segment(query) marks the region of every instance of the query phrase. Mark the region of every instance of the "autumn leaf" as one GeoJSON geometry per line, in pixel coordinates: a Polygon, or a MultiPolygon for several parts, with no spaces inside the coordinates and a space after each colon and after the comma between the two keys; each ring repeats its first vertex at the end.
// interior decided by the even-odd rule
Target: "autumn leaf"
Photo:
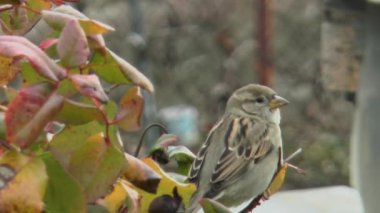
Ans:
{"type": "Polygon", "coordinates": [[[22,37],[16,36],[6,36],[2,35],[4,36],[0,36],[0,54],[1,56],[19,60],[23,58],[26,58],[34,69],[42,76],[53,81],[57,81],[61,80],[66,77],[66,71],[58,65],[51,59],[39,48],[35,45],[26,39],[22,37]]]}
{"type": "Polygon", "coordinates": [[[42,212],[44,204],[43,199],[46,187],[48,177],[47,177],[45,165],[41,159],[26,156],[16,151],[9,151],[0,157],[0,183],[6,183],[0,187],[0,208],[2,212],[42,212]],[[6,180],[4,182],[4,175],[6,176],[6,180]]]}
{"type": "Polygon", "coordinates": [[[2,9],[0,15],[0,23],[2,31],[7,34],[14,35],[23,35],[33,28],[33,27],[38,21],[40,17],[40,10],[50,9],[52,6],[51,2],[46,0],[30,0],[25,3],[25,1],[13,0],[2,0],[1,3],[2,9]]]}
{"type": "Polygon", "coordinates": [[[4,56],[0,54],[0,86],[4,86],[5,85],[11,80],[15,77],[15,76],[20,70],[20,68],[13,58],[4,56]]]}
{"type": "Polygon", "coordinates": [[[83,188],[87,201],[92,202],[101,197],[106,195],[108,191],[110,191],[112,185],[122,173],[125,163],[123,153],[112,145],[107,143],[102,132],[104,129],[98,122],[94,121],[84,125],[74,126],[68,126],[52,138],[50,149],[55,157],[65,169],[72,176],[78,181],[83,188]]]}
{"type": "Polygon", "coordinates": [[[123,178],[124,178],[133,184],[137,187],[147,192],[153,193],[157,192],[157,189],[159,184],[161,180],[161,176],[151,168],[143,162],[137,158],[133,157],[133,156],[126,153],[125,152],[126,162],[123,174],[123,178]]]}
{"type": "Polygon", "coordinates": [[[67,22],[58,40],[57,47],[57,51],[63,65],[68,68],[75,67],[86,64],[90,52],[87,41],[86,36],[83,30],[80,26],[78,20],[74,19],[67,22]]]}
{"type": "Polygon", "coordinates": [[[267,189],[265,193],[265,196],[268,197],[273,194],[277,192],[281,187],[282,186],[285,179],[286,173],[288,168],[288,164],[286,163],[284,163],[281,168],[277,172],[271,183],[267,189]]]}
{"type": "Polygon", "coordinates": [[[130,213],[140,213],[140,196],[136,190],[135,190],[133,185],[127,181],[122,179],[119,179],[115,184],[111,193],[104,198],[97,201],[97,203],[103,206],[110,212],[123,212],[123,210],[127,210],[130,213]]]}
{"type": "Polygon", "coordinates": [[[178,182],[169,176],[166,172],[162,170],[159,166],[152,158],[146,158],[142,161],[162,177],[162,178],[158,186],[157,192],[152,194],[140,189],[137,189],[141,196],[142,196],[141,201],[141,212],[148,212],[150,205],[154,199],[160,196],[165,195],[169,195],[174,198],[176,193],[180,198],[184,204],[185,208],[189,207],[189,202],[192,195],[196,189],[196,186],[193,184],[186,184],[178,182]]]}
{"type": "Polygon", "coordinates": [[[97,76],[92,74],[90,75],[83,75],[75,74],[69,76],[70,79],[73,83],[78,92],[85,96],[87,96],[95,99],[103,103],[107,102],[109,100],[108,97],[104,91],[102,86],[97,76]]]}
{"type": "Polygon", "coordinates": [[[67,22],[74,20],[78,20],[79,24],[87,36],[88,35],[103,34],[109,32],[114,31],[114,28],[103,23],[90,19],[83,14],[71,7],[72,6],[63,5],[58,7],[53,11],[42,11],[42,17],[50,27],[54,29],[59,30],[63,29],[67,22]]]}
{"type": "Polygon", "coordinates": [[[135,131],[139,129],[141,125],[141,118],[143,109],[144,101],[144,100],[139,87],[135,86],[135,87],[130,88],[126,93],[121,99],[120,104],[120,108],[113,123],[116,124],[122,129],[126,131],[135,131]]]}
{"type": "Polygon", "coordinates": [[[33,143],[41,133],[48,122],[58,113],[62,106],[63,102],[63,97],[54,93],[54,86],[49,83],[41,83],[22,89],[9,105],[5,115],[5,120],[8,143],[13,143],[23,148],[33,143]]]}

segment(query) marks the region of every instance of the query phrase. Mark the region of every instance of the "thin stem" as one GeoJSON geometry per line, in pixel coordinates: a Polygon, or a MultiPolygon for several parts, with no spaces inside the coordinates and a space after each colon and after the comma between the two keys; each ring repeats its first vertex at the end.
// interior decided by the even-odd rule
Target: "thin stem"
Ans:
{"type": "Polygon", "coordinates": [[[141,137],[138,145],[135,152],[134,156],[137,157],[138,157],[140,151],[144,140],[144,138],[149,129],[153,128],[151,127],[156,127],[160,128],[160,129],[162,133],[167,134],[168,132],[166,128],[166,127],[161,124],[157,123],[152,123],[154,124],[151,124],[145,128],[141,137]]]}
{"type": "Polygon", "coordinates": [[[108,94],[114,89],[120,86],[122,84],[114,84],[109,87],[110,88],[105,89],[105,92],[108,94]]]}
{"type": "Polygon", "coordinates": [[[296,170],[297,173],[300,174],[305,175],[306,173],[306,171],[296,166],[289,163],[288,164],[287,163],[288,167],[293,169],[296,170]]]}
{"type": "Polygon", "coordinates": [[[92,100],[96,108],[99,110],[102,117],[104,121],[106,126],[105,127],[105,140],[108,146],[110,143],[109,130],[110,122],[107,116],[105,111],[102,109],[102,105],[100,104],[99,103],[95,98],[92,98],[92,100]]]}
{"type": "Polygon", "coordinates": [[[285,159],[285,162],[288,162],[296,156],[302,152],[302,148],[300,148],[298,149],[285,159]]]}

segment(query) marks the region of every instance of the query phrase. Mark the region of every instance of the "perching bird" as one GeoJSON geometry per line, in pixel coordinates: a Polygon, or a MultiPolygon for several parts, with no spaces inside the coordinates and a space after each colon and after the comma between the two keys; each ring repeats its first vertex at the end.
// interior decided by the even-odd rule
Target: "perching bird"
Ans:
{"type": "Polygon", "coordinates": [[[189,181],[195,183],[198,187],[191,200],[187,212],[195,212],[200,209],[199,201],[203,198],[211,198],[221,203],[230,208],[235,207],[233,211],[238,212],[245,208],[248,203],[257,197],[262,195],[269,185],[276,172],[283,162],[282,153],[282,146],[281,131],[279,126],[280,122],[280,113],[279,108],[287,104],[287,100],[279,96],[271,89],[265,86],[254,84],[250,84],[235,91],[229,99],[227,103],[225,113],[216,125],[211,130],[206,140],[200,149],[193,163],[188,176],[189,181]]]}

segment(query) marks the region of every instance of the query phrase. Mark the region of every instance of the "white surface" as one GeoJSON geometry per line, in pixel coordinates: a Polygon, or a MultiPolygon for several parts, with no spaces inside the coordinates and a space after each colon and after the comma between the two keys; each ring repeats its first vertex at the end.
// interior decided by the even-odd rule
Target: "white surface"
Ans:
{"type": "Polygon", "coordinates": [[[285,213],[364,213],[363,206],[359,194],[356,190],[346,186],[334,186],[332,187],[328,187],[311,189],[287,191],[279,192],[270,197],[270,199],[262,203],[261,205],[254,209],[254,213],[274,213],[278,212],[285,213]]]}

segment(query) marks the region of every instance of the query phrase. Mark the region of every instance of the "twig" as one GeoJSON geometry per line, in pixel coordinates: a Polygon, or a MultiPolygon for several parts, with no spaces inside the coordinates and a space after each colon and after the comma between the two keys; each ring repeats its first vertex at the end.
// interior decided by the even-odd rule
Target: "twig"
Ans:
{"type": "Polygon", "coordinates": [[[285,162],[288,162],[296,156],[302,152],[302,148],[300,148],[298,149],[285,159],[285,162]]]}
{"type": "Polygon", "coordinates": [[[138,157],[140,151],[143,143],[144,138],[149,129],[153,127],[157,127],[161,129],[161,133],[162,132],[166,134],[168,133],[168,132],[166,128],[166,127],[161,124],[157,123],[152,123],[154,124],[151,124],[145,128],[141,137],[138,145],[135,151],[134,156],[137,157],[138,157]]]}
{"type": "Polygon", "coordinates": [[[299,174],[305,175],[306,173],[306,171],[294,165],[289,163],[289,161],[295,157],[302,152],[302,148],[300,148],[298,149],[285,159],[285,163],[289,166],[287,167],[294,169],[299,174]]]}
{"type": "Polygon", "coordinates": [[[105,92],[108,94],[114,89],[120,86],[122,84],[114,84],[109,87],[110,88],[105,89],[105,92]]]}
{"type": "Polygon", "coordinates": [[[287,162],[288,167],[293,169],[296,170],[297,173],[300,174],[305,175],[306,173],[306,171],[292,164],[288,163],[287,162]]]}

